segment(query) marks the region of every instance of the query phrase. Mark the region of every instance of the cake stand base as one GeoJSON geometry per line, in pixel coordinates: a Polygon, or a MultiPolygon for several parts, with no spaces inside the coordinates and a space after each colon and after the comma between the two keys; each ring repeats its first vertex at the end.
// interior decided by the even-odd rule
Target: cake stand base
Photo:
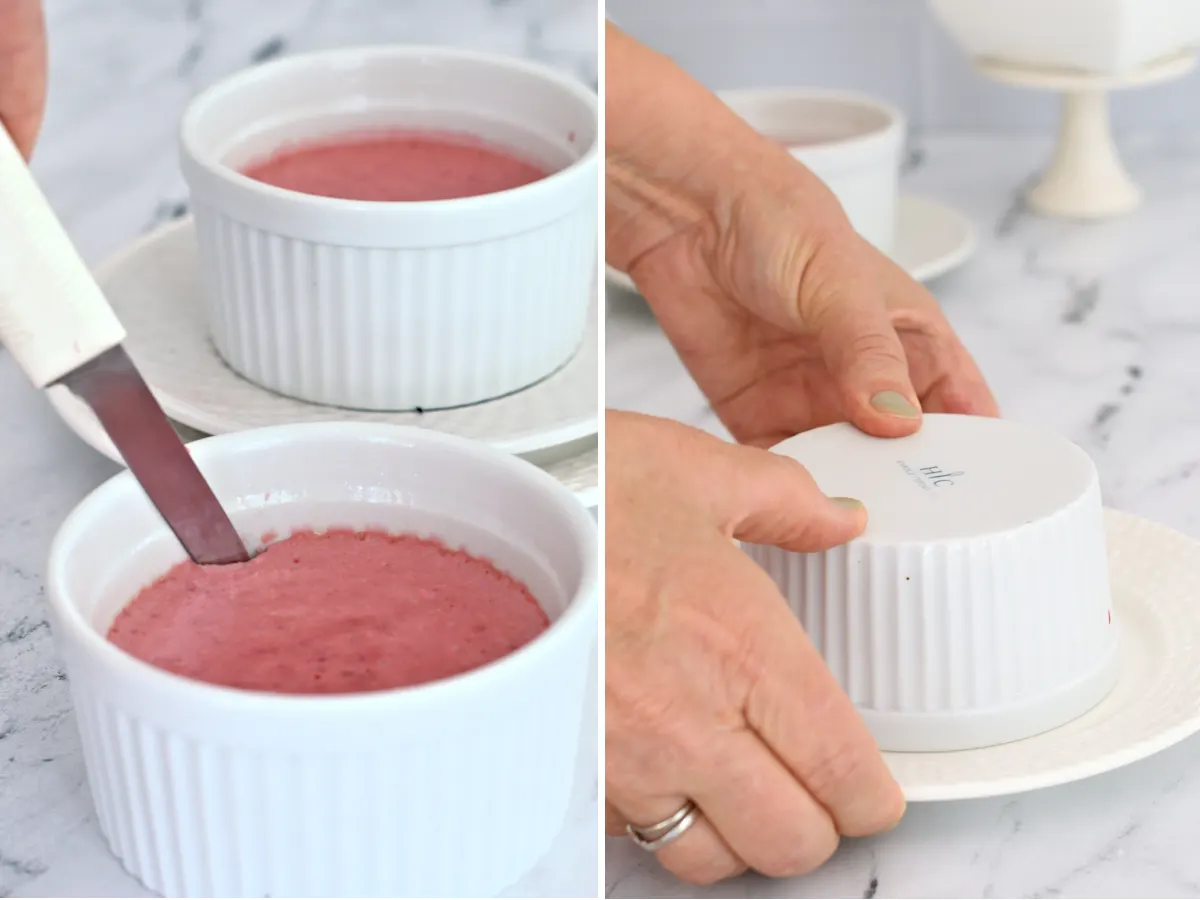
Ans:
{"type": "Polygon", "coordinates": [[[1122,75],[1106,75],[1026,66],[993,60],[976,60],[976,68],[987,77],[1005,84],[1056,91],[1063,95],[1057,144],[1050,162],[1037,183],[1025,197],[1030,209],[1047,216],[1078,219],[1106,218],[1131,211],[1141,203],[1142,191],[1124,169],[1113,138],[1107,97],[1110,91],[1151,85],[1182,76],[1196,66],[1196,51],[1186,50],[1122,75]]]}

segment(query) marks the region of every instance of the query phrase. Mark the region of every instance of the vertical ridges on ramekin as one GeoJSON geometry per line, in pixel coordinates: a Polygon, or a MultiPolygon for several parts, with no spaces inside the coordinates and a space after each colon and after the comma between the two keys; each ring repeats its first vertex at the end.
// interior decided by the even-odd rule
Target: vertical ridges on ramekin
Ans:
{"type": "Polygon", "coordinates": [[[1010,534],[972,540],[884,545],[856,542],[822,553],[800,554],[769,547],[745,545],[746,552],[771,575],[840,684],[860,709],[883,713],[937,714],[957,711],[998,709],[1028,702],[1088,675],[1112,648],[1115,639],[1105,617],[1109,595],[1099,492],[1096,486],[1065,510],[1010,534]]]}
{"type": "MultiPolygon", "coordinates": [[[[287,752],[186,734],[132,713],[120,697],[106,697],[84,684],[72,683],[87,768],[101,827],[116,857],[148,886],[166,896],[398,896],[482,896],[522,877],[529,865],[547,851],[564,822],[573,786],[586,680],[586,652],[564,646],[555,682],[514,688],[501,702],[473,703],[477,715],[469,725],[459,722],[437,733],[409,734],[402,722],[379,734],[377,746],[312,747],[300,742],[287,752]]],[[[332,732],[323,744],[342,740],[332,732]]]]}
{"type": "Polygon", "coordinates": [[[195,214],[210,334],[219,353],[231,367],[248,379],[283,394],[318,403],[370,409],[438,408],[476,402],[521,389],[551,374],[570,359],[584,336],[593,287],[596,225],[594,210],[588,206],[531,231],[481,243],[427,248],[368,248],[311,242],[262,231],[199,202],[195,214]]]}

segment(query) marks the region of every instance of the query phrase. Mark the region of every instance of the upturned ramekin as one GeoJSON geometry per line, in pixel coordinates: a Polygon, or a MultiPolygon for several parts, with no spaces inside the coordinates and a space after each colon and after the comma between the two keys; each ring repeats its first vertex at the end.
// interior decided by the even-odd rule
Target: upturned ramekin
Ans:
{"type": "Polygon", "coordinates": [[[596,96],[583,83],[532,62],[444,47],[386,46],[329,51],[284,59],[238,73],[201,93],[189,106],[181,126],[182,167],[196,224],[210,334],[218,352],[237,373],[271,390],[314,403],[378,410],[454,407],[490,399],[531,385],[567,363],[583,340],[596,274],[598,163],[596,96]],[[240,174],[239,169],[288,144],[384,129],[466,132],[543,164],[552,174],[536,183],[483,196],[428,202],[363,202],[312,196],[263,184],[240,174]]]}
{"type": "Polygon", "coordinates": [[[790,154],[820,178],[836,196],[855,230],[884,253],[890,253],[894,245],[899,171],[906,128],[902,112],[876,99],[852,93],[793,88],[732,90],[720,93],[721,100],[759,132],[789,146],[790,154]]]}
{"type": "Polygon", "coordinates": [[[963,750],[1012,742],[1051,730],[1089,711],[1111,691],[1118,676],[1117,635],[1112,619],[1103,513],[1098,473],[1087,453],[1064,438],[1021,423],[985,417],[928,414],[916,435],[888,440],[870,437],[843,422],[797,435],[772,449],[804,464],[826,495],[859,498],[868,510],[866,531],[850,543],[819,553],[796,553],[774,547],[746,545],[746,550],[772,577],[882,750],[929,752],[963,750]]]}
{"type": "Polygon", "coordinates": [[[146,886],[166,896],[389,897],[495,896],[542,858],[562,826],[572,791],[589,664],[598,625],[597,531],[589,514],[565,488],[531,464],[468,441],[422,430],[364,424],[324,423],[285,426],[211,438],[192,445],[194,456],[246,538],[316,526],[369,526],[434,535],[489,559],[527,584],[553,621],[545,633],[507,657],[466,674],[410,688],[359,694],[314,696],[280,695],[223,688],[170,674],[130,656],[104,638],[116,613],[136,592],[183,557],[180,547],[128,472],[117,475],[93,492],[70,514],[51,546],[48,581],[53,630],[66,666],[99,824],[115,856],[146,886]]]}

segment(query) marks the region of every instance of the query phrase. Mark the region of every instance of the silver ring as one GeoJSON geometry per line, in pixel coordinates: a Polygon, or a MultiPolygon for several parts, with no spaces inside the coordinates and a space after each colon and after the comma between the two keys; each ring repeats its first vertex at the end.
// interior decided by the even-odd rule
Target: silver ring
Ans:
{"type": "Polygon", "coordinates": [[[665,819],[652,825],[639,827],[627,823],[626,830],[631,839],[641,848],[649,852],[655,852],[673,843],[685,834],[699,819],[700,811],[693,801],[688,800],[685,804],[665,819]]]}

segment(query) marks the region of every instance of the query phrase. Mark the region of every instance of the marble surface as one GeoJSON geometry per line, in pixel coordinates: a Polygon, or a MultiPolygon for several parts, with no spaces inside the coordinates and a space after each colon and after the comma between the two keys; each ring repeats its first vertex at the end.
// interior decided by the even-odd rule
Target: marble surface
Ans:
{"type": "MultiPolygon", "coordinates": [[[[1099,466],[1107,505],[1159,520],[1195,538],[1200,535],[1200,415],[1200,141],[1159,139],[1126,142],[1125,159],[1147,192],[1146,206],[1126,218],[1092,225],[1040,220],[1024,212],[1017,198],[1050,149],[1043,140],[934,137],[913,150],[903,188],[954,204],[970,216],[980,231],[980,250],[964,267],[931,285],[988,376],[1005,414],[1055,429],[1087,448],[1099,466]]],[[[605,888],[615,897],[1200,897],[1200,857],[1195,853],[1196,809],[1200,802],[1200,737],[1137,764],[1076,784],[1009,798],[913,806],[895,831],[875,839],[847,841],[827,867],[805,878],[777,882],[749,875],[706,890],[682,885],[623,839],[608,839],[605,888]]],[[[677,418],[721,435],[723,431],[639,299],[611,292],[606,356],[608,405],[677,418]]]]}
{"type": "MultiPolygon", "coordinates": [[[[597,17],[595,0],[263,0],[47,0],[52,66],[48,117],[33,169],[86,259],[97,262],[143,232],[186,212],[186,193],[176,164],[175,131],[183,106],[196,91],[230,71],[280,54],[330,46],[393,42],[448,43],[532,57],[560,67],[594,85],[596,69],[597,17]]],[[[47,625],[42,572],[53,532],[73,505],[117,469],[67,431],[44,400],[23,382],[11,360],[0,350],[0,896],[146,896],[107,851],[96,826],[65,682],[47,625]]],[[[566,828],[543,864],[509,892],[514,896],[594,896],[598,884],[595,715],[592,707],[579,761],[579,791],[566,828]]]]}

